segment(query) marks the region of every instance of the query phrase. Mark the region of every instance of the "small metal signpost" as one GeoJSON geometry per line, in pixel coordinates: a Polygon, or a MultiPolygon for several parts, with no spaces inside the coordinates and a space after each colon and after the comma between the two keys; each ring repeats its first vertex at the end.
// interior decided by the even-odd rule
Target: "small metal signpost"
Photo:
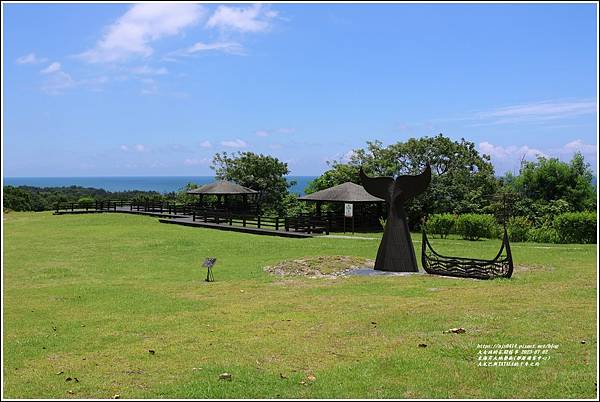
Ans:
{"type": "Polygon", "coordinates": [[[216,261],[216,258],[212,257],[208,258],[207,257],[202,265],[203,267],[207,267],[207,276],[205,280],[207,282],[213,282],[214,280],[213,274],[212,272],[212,268],[216,261]]]}

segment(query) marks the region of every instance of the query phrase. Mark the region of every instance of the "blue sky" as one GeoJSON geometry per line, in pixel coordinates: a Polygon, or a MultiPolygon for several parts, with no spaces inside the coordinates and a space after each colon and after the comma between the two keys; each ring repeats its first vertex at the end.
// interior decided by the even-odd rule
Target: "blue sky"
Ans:
{"type": "Polygon", "coordinates": [[[273,155],[288,163],[292,175],[318,175],[327,168],[326,160],[346,160],[351,151],[377,139],[388,144],[414,137],[442,133],[454,139],[465,138],[475,143],[481,152],[491,155],[497,174],[518,170],[520,158],[534,159],[537,154],[568,159],[579,149],[596,171],[597,149],[597,13],[595,4],[261,4],[3,4],[3,176],[211,175],[210,163],[213,153],[247,151],[273,155]]]}

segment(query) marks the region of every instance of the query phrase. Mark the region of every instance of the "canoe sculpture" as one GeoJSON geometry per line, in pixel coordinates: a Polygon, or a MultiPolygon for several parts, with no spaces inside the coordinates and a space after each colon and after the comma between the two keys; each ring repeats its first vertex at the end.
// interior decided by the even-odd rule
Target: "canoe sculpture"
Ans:
{"type": "Polygon", "coordinates": [[[444,256],[434,251],[428,239],[424,228],[422,234],[422,265],[425,271],[430,274],[478,279],[511,278],[513,271],[513,260],[506,228],[504,228],[504,234],[502,244],[499,252],[493,260],[476,259],[468,258],[444,256]]]}

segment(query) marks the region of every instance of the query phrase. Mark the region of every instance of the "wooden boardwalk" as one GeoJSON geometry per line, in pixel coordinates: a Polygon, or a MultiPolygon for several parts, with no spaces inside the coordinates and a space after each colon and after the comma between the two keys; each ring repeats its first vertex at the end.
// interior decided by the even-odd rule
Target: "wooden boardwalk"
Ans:
{"type": "Polygon", "coordinates": [[[69,210],[55,211],[54,215],[82,214],[105,213],[123,213],[149,216],[159,218],[159,222],[163,223],[174,224],[192,227],[206,228],[247,233],[261,235],[267,235],[283,237],[298,238],[310,238],[316,235],[303,232],[279,230],[246,226],[231,225],[226,222],[222,223],[204,222],[198,220],[194,221],[192,215],[180,214],[174,214],[165,212],[143,211],[132,210],[128,207],[117,207],[110,209],[97,210],[91,208],[87,210],[69,210]]]}
{"type": "Polygon", "coordinates": [[[190,218],[190,215],[176,214],[172,214],[165,212],[143,211],[130,210],[130,207],[117,207],[116,209],[104,210],[97,210],[93,209],[85,210],[63,211],[54,212],[53,215],[76,214],[80,214],[103,213],[107,212],[112,213],[122,213],[151,216],[162,218],[190,218]]]}
{"type": "Polygon", "coordinates": [[[158,219],[162,223],[177,224],[179,225],[195,227],[209,228],[221,230],[241,232],[262,235],[266,235],[297,238],[310,238],[315,235],[302,232],[269,229],[252,227],[246,226],[230,225],[226,223],[215,223],[199,221],[198,220],[194,221],[190,216],[186,218],[164,219],[158,219]]]}

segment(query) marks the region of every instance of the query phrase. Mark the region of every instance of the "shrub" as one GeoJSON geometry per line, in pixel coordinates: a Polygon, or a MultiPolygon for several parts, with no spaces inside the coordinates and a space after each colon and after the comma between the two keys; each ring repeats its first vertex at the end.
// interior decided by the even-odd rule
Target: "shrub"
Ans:
{"type": "Polygon", "coordinates": [[[559,240],[557,231],[553,227],[544,226],[539,228],[532,228],[528,230],[527,235],[527,241],[531,242],[544,243],[558,243],[559,240]]]}
{"type": "Polygon", "coordinates": [[[508,234],[510,241],[518,242],[522,242],[527,241],[527,235],[532,226],[530,221],[525,217],[518,216],[510,218],[507,227],[508,234]]]}
{"type": "Polygon", "coordinates": [[[308,203],[298,200],[298,196],[295,194],[287,194],[283,200],[283,209],[287,216],[294,216],[298,215],[302,213],[314,213],[311,207],[308,203]]]}
{"type": "Polygon", "coordinates": [[[570,212],[557,215],[555,218],[553,224],[558,236],[558,241],[561,243],[580,243],[589,244],[596,243],[597,217],[596,212],[570,212]]]}
{"type": "Polygon", "coordinates": [[[456,222],[456,218],[454,215],[447,213],[444,214],[435,214],[430,217],[427,222],[426,227],[428,232],[432,234],[438,234],[441,238],[445,238],[450,232],[451,234],[456,222]]]}
{"type": "Polygon", "coordinates": [[[489,238],[497,237],[499,232],[497,223],[493,215],[479,214],[463,214],[458,217],[456,224],[457,233],[461,235],[464,239],[473,240],[477,240],[482,237],[489,238]]]}
{"type": "Polygon", "coordinates": [[[386,222],[387,224],[387,219],[383,218],[384,217],[379,217],[379,222],[383,230],[385,230],[386,222]]]}
{"type": "Polygon", "coordinates": [[[90,207],[94,206],[95,201],[94,198],[87,196],[83,197],[81,197],[78,199],[78,203],[83,207],[90,207]]]}

